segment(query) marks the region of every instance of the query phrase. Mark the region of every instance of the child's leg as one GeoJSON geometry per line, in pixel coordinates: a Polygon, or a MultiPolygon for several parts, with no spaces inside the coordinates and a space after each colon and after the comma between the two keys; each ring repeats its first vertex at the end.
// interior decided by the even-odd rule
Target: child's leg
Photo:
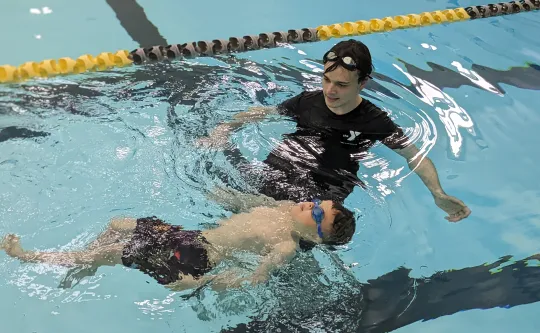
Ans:
{"type": "Polygon", "coordinates": [[[91,265],[79,265],[70,269],[66,274],[61,280],[58,287],[64,289],[71,288],[79,284],[82,279],[86,277],[94,276],[97,271],[98,267],[91,266],[91,265]]]}
{"type": "Polygon", "coordinates": [[[130,233],[134,231],[136,227],[137,223],[137,219],[133,218],[115,218],[110,221],[109,227],[114,230],[124,233],[130,233]]]}
{"type": "Polygon", "coordinates": [[[93,242],[88,245],[87,249],[90,250],[94,249],[115,243],[119,242],[117,241],[129,240],[136,226],[136,219],[132,218],[113,218],[107,227],[93,242]]]}
{"type": "MultiPolygon", "coordinates": [[[[128,218],[113,218],[105,230],[91,243],[87,247],[87,251],[94,251],[97,249],[114,244],[122,243],[129,240],[136,226],[136,219],[128,218]]],[[[71,288],[77,285],[83,278],[92,276],[96,273],[99,266],[93,265],[78,265],[78,266],[71,268],[61,280],[59,284],[59,288],[71,288]]]]}
{"type": "Polygon", "coordinates": [[[94,248],[86,251],[68,252],[50,252],[26,251],[21,247],[19,237],[15,235],[11,234],[5,237],[0,245],[0,248],[5,250],[7,254],[24,262],[40,263],[40,262],[66,266],[81,265],[90,265],[97,267],[104,265],[108,265],[112,266],[122,263],[121,258],[124,244],[120,243],[116,243],[94,248]]]}

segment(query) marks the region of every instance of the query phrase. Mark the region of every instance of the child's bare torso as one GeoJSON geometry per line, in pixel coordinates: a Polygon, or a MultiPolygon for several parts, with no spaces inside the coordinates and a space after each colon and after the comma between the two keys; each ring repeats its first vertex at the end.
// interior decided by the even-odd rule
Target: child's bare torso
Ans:
{"type": "Polygon", "coordinates": [[[210,252],[222,258],[227,257],[238,251],[247,251],[263,255],[271,248],[275,245],[282,242],[292,240],[291,234],[293,227],[290,211],[292,204],[288,203],[284,203],[276,207],[258,207],[253,209],[246,213],[235,214],[228,219],[221,222],[218,228],[207,230],[203,232],[204,237],[212,244],[210,252]]]}

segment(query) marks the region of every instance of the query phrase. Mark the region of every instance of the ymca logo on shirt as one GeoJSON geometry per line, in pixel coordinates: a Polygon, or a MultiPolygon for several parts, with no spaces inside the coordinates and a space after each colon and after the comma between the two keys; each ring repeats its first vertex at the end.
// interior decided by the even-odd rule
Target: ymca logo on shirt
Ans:
{"type": "Polygon", "coordinates": [[[349,141],[351,142],[355,140],[361,133],[362,132],[353,131],[349,131],[349,133],[345,134],[344,132],[343,137],[347,139],[347,141],[349,141]]]}

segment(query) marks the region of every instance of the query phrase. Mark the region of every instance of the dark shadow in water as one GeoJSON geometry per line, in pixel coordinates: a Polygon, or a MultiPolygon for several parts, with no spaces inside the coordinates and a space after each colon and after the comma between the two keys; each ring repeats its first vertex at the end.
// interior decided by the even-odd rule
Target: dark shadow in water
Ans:
{"type": "MultiPolygon", "coordinates": [[[[220,332],[277,332],[310,332],[309,328],[320,328],[328,332],[341,332],[378,333],[389,332],[419,321],[426,321],[472,309],[510,308],[516,306],[540,301],[540,266],[527,266],[526,260],[539,259],[540,254],[514,262],[510,261],[511,257],[505,257],[494,263],[450,271],[439,272],[429,277],[416,279],[409,277],[409,269],[401,267],[376,279],[362,283],[345,277],[344,282],[334,281],[329,284],[321,284],[320,275],[305,263],[301,269],[302,273],[294,277],[288,272],[279,273],[277,286],[292,285],[284,292],[278,287],[275,291],[279,306],[252,319],[248,324],[240,324],[233,328],[225,328],[220,332]],[[301,306],[295,302],[296,299],[309,305],[301,306]],[[313,278],[306,282],[310,274],[314,274],[313,278]],[[289,281],[278,281],[281,277],[289,281]]],[[[317,263],[313,260],[308,264],[317,267],[317,263]]]]}
{"type": "Polygon", "coordinates": [[[0,142],[2,142],[13,139],[33,138],[40,137],[48,136],[50,134],[45,132],[39,131],[34,131],[29,129],[23,128],[16,126],[9,126],[4,128],[0,129],[0,142]]]}
{"type": "Polygon", "coordinates": [[[124,29],[140,47],[147,47],[157,45],[168,45],[167,41],[160,33],[158,29],[148,18],[143,7],[138,4],[135,0],[106,0],[107,3],[116,14],[117,18],[124,29]]]}
{"type": "MultiPolygon", "coordinates": [[[[506,70],[499,70],[477,64],[473,64],[470,70],[475,72],[502,93],[506,92],[500,84],[504,84],[517,87],[523,89],[536,90],[540,90],[540,66],[536,64],[529,64],[523,67],[512,67],[506,70]]],[[[431,71],[421,69],[411,64],[409,64],[401,60],[409,74],[422,79],[428,81],[441,89],[450,88],[458,88],[465,85],[480,88],[465,77],[454,70],[435,63],[429,62],[427,64],[431,69],[431,71]]],[[[379,78],[384,81],[388,81],[389,77],[379,78]]],[[[395,81],[389,81],[387,82],[395,83],[395,81]]]]}

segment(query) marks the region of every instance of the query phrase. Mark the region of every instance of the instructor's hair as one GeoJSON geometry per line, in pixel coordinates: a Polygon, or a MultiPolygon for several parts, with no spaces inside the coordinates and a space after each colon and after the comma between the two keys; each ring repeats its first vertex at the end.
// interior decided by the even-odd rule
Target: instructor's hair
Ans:
{"type": "MultiPolygon", "coordinates": [[[[358,82],[360,82],[367,78],[371,74],[373,70],[373,66],[372,59],[369,49],[365,44],[359,41],[352,39],[348,39],[350,40],[342,41],[333,46],[330,50],[336,53],[340,57],[351,56],[356,63],[358,71],[359,78],[358,82]]],[[[338,65],[337,61],[336,63],[326,69],[324,73],[330,72],[336,69],[338,65]]]]}

